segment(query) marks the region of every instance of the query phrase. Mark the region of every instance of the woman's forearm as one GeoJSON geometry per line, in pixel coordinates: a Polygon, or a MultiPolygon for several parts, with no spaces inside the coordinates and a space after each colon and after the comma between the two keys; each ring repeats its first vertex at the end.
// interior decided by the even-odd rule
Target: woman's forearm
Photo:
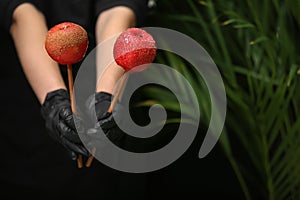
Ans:
{"type": "MultiPolygon", "coordinates": [[[[108,10],[102,13],[98,18],[96,25],[96,35],[97,43],[99,44],[104,41],[114,36],[119,33],[123,32],[125,30],[130,27],[135,26],[135,20],[136,22],[135,16],[132,10],[126,7],[119,6],[121,7],[116,7],[108,10]]],[[[99,52],[97,52],[97,62],[98,72],[102,71],[101,75],[97,83],[96,90],[97,92],[102,91],[110,93],[113,93],[114,88],[122,75],[126,72],[119,66],[114,62],[109,65],[109,67],[105,66],[106,62],[105,60],[111,60],[112,54],[113,42],[108,44],[103,44],[101,48],[98,48],[99,52]],[[104,67],[107,70],[103,71],[104,67]]]]}
{"type": "Polygon", "coordinates": [[[40,103],[43,103],[47,93],[54,90],[62,88],[66,88],[57,63],[50,58],[46,51],[44,47],[45,39],[48,29],[44,17],[32,4],[26,3],[17,7],[13,15],[13,22],[10,31],[15,44],[18,55],[24,72],[28,80],[40,103]]]}

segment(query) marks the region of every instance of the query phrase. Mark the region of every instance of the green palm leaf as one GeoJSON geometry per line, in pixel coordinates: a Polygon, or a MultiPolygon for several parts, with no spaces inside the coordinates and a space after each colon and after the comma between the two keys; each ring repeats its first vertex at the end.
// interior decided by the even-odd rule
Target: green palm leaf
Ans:
{"type": "MultiPolygon", "coordinates": [[[[228,102],[227,118],[224,130],[220,139],[220,143],[237,176],[246,199],[268,199],[273,200],[300,199],[300,95],[299,91],[300,57],[299,39],[300,25],[300,0],[248,0],[244,1],[232,0],[200,1],[188,0],[186,1],[161,1],[159,9],[169,8],[170,12],[159,13],[159,21],[154,21],[160,26],[177,30],[188,35],[198,41],[210,54],[219,68],[224,80],[228,102]],[[186,8],[180,13],[181,8],[186,8]]],[[[209,124],[210,108],[210,102],[207,91],[204,83],[200,76],[194,76],[190,66],[183,60],[167,52],[163,56],[159,56],[158,61],[172,67],[180,72],[190,83],[197,96],[201,112],[204,116],[204,123],[209,124]]],[[[181,113],[181,109],[173,95],[165,89],[149,87],[143,92],[151,101],[143,102],[138,105],[143,106],[150,106],[154,103],[161,103],[167,109],[181,113]]],[[[182,83],[170,75],[162,74],[163,78],[169,79],[176,84],[183,94],[188,96],[191,91],[187,90],[182,83]]],[[[186,100],[186,123],[192,123],[193,116],[189,114],[192,108],[186,100]]],[[[176,119],[169,119],[169,123],[178,123],[183,121],[176,119]]]]}

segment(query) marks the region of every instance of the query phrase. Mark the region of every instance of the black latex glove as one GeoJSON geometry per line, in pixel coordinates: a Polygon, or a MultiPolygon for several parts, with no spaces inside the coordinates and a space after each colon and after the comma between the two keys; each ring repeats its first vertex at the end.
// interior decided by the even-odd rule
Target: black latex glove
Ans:
{"type": "MultiPolygon", "coordinates": [[[[92,112],[96,112],[97,123],[96,123],[94,127],[86,131],[87,135],[92,138],[90,139],[97,140],[101,143],[101,141],[105,136],[116,145],[120,145],[125,135],[125,134],[117,125],[113,117],[112,113],[107,112],[108,109],[111,103],[112,95],[108,93],[104,92],[98,92],[87,101],[87,106],[89,111],[92,112]],[[103,132],[100,132],[99,129],[102,129],[103,132]]],[[[119,107],[121,106],[118,102],[115,107],[119,107]]],[[[99,146],[99,142],[98,145],[96,146],[99,146]]],[[[92,115],[91,112],[90,115],[92,115]]]]}
{"type": "Polygon", "coordinates": [[[70,98],[69,93],[63,89],[59,89],[48,93],[44,102],[41,108],[41,112],[43,119],[44,117],[46,127],[50,136],[64,146],[67,150],[70,155],[72,160],[76,160],[79,153],[86,156],[90,156],[87,150],[83,145],[76,130],[75,122],[78,128],[78,131],[84,131],[82,126],[80,126],[80,119],[73,114],[71,108],[70,98]]]}

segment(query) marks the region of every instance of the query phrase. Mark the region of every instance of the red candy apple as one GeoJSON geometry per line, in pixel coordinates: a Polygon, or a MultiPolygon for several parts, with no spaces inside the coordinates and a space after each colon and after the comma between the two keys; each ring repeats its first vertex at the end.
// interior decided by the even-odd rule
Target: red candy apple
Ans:
{"type": "MultiPolygon", "coordinates": [[[[49,56],[59,64],[67,65],[68,73],[69,90],[70,94],[71,105],[73,113],[77,113],[76,112],[75,104],[73,98],[73,84],[72,65],[82,60],[86,53],[88,45],[88,35],[84,28],[77,24],[70,22],[63,22],[52,27],[48,32],[46,36],[45,44],[45,48],[49,56]]],[[[82,155],[79,155],[77,160],[78,168],[82,168],[82,155]]]]}
{"type": "Polygon", "coordinates": [[[63,22],[52,27],[48,32],[46,36],[45,47],[50,57],[57,62],[61,64],[73,64],[78,62],[82,60],[85,55],[88,45],[88,35],[84,28],[77,24],[70,22],[63,22]]]}
{"type": "Polygon", "coordinates": [[[153,62],[155,58],[156,54],[156,46],[155,42],[153,38],[149,33],[142,29],[138,28],[129,28],[122,33],[121,33],[114,44],[113,53],[114,58],[117,64],[127,71],[130,70],[137,71],[141,71],[148,67],[142,67],[134,69],[136,67],[144,64],[148,64],[153,62]]]}

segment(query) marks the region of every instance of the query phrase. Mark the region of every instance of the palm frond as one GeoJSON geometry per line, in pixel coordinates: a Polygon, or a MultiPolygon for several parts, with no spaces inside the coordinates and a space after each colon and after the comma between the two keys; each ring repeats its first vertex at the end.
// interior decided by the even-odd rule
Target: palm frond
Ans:
{"type": "MultiPolygon", "coordinates": [[[[165,17],[166,21],[160,20],[158,25],[177,30],[188,35],[200,43],[209,53],[217,65],[222,75],[226,90],[228,105],[227,117],[224,130],[220,139],[220,143],[237,176],[246,199],[274,199],[279,200],[300,198],[300,95],[299,91],[300,57],[299,39],[297,35],[300,31],[300,0],[250,0],[242,1],[234,0],[220,1],[205,0],[201,1],[187,0],[174,3],[163,1],[161,10],[166,6],[170,10],[176,10],[176,13],[159,13],[161,19],[165,17]],[[179,12],[181,7],[185,7],[185,11],[179,12]]],[[[190,83],[197,96],[201,112],[205,117],[205,123],[209,123],[211,99],[203,94],[208,95],[205,84],[200,76],[194,76],[190,66],[183,60],[170,53],[166,53],[158,58],[159,62],[164,63],[179,71],[190,83]]],[[[152,100],[144,103],[143,106],[151,106],[151,103],[158,102],[175,112],[181,112],[176,99],[165,90],[158,88],[149,88],[143,93],[152,100]]],[[[169,79],[175,83],[183,94],[188,96],[190,92],[174,77],[162,74],[163,78],[169,79]]],[[[192,117],[189,113],[192,108],[187,102],[185,110],[189,110],[186,116],[192,117]]],[[[169,122],[181,122],[177,119],[173,119],[169,122]]]]}

